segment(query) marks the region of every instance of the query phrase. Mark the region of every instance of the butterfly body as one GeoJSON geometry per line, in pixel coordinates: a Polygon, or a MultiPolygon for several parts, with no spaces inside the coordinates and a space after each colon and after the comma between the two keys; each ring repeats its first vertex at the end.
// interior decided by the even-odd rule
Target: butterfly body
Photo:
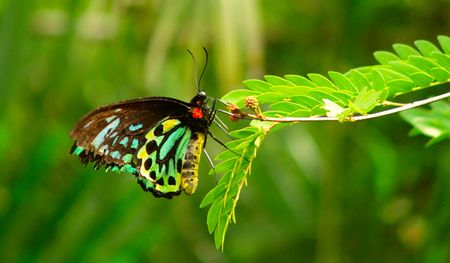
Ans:
{"type": "Polygon", "coordinates": [[[170,198],[183,192],[191,195],[197,190],[198,176],[198,165],[210,126],[214,117],[214,110],[209,109],[206,103],[206,96],[205,92],[199,92],[189,103],[167,97],[152,97],[126,101],[95,109],[80,119],[71,132],[71,136],[75,141],[70,153],[79,157],[83,164],[94,163],[94,168],[105,167],[114,171],[122,171],[136,175],[139,184],[146,191],[152,192],[155,196],[170,198]]]}

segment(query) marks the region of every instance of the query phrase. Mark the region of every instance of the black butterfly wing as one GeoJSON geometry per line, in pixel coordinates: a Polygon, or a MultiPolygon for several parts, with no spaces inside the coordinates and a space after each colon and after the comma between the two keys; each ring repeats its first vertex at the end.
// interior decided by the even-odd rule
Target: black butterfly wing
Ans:
{"type": "MultiPolygon", "coordinates": [[[[126,101],[98,108],[85,115],[75,126],[70,134],[75,141],[70,153],[78,156],[82,162],[86,164],[91,162],[95,163],[95,168],[105,165],[106,167],[119,168],[127,164],[136,164],[136,152],[145,142],[144,134],[160,121],[167,118],[181,118],[186,115],[190,107],[188,103],[175,99],[163,97],[150,97],[139,99],[126,101]]],[[[132,169],[128,171],[137,175],[135,170],[132,169]]]]}

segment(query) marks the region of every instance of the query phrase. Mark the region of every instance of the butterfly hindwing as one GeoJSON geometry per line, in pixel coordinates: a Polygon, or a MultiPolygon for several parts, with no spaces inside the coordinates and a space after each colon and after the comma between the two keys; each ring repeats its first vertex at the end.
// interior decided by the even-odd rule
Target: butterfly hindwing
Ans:
{"type": "Polygon", "coordinates": [[[151,191],[158,194],[165,195],[169,194],[174,195],[179,194],[181,190],[181,177],[182,167],[192,133],[190,129],[179,120],[175,119],[168,119],[159,123],[145,135],[146,142],[139,150],[137,154],[139,175],[139,184],[147,191],[151,191]]]}

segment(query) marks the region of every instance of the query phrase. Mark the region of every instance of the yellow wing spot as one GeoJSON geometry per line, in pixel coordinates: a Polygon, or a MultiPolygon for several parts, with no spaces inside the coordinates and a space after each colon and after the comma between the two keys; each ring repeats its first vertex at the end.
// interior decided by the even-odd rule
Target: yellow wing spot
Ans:
{"type": "Polygon", "coordinates": [[[146,134],[145,138],[148,140],[150,140],[154,138],[155,136],[153,132],[153,129],[151,130],[146,134]]]}
{"type": "Polygon", "coordinates": [[[145,179],[153,181],[150,177],[149,175],[149,171],[145,170],[144,165],[141,165],[140,168],[140,175],[142,175],[145,179]]]}
{"type": "Polygon", "coordinates": [[[172,129],[173,128],[177,125],[180,124],[180,121],[176,119],[171,119],[167,120],[162,123],[163,127],[163,133],[165,133],[172,129]]]}
{"type": "Polygon", "coordinates": [[[148,155],[146,151],[146,143],[139,151],[137,155],[138,159],[143,159],[148,156],[148,155]]]}
{"type": "Polygon", "coordinates": [[[154,132],[154,128],[161,124],[163,125],[163,133],[167,133],[169,131],[177,125],[181,123],[179,120],[175,119],[167,119],[169,120],[165,120],[159,123],[145,135],[145,138],[148,140],[152,140],[155,136],[153,130],[154,132]]]}

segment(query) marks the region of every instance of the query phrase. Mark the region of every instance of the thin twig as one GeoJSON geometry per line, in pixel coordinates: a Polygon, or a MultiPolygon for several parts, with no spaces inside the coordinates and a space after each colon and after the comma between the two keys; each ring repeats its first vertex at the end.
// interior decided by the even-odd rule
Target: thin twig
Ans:
{"type": "MultiPolygon", "coordinates": [[[[414,108],[418,107],[450,97],[450,92],[449,92],[430,98],[409,103],[399,107],[370,114],[366,115],[354,116],[350,116],[344,119],[344,121],[349,121],[351,122],[364,120],[371,119],[388,115],[408,110],[414,108]]],[[[287,123],[303,122],[326,121],[339,121],[339,118],[335,117],[324,117],[326,116],[318,117],[285,117],[277,118],[271,117],[259,116],[252,114],[245,114],[245,116],[237,116],[231,113],[226,113],[239,119],[248,119],[264,121],[280,122],[287,123]]]]}
{"type": "Polygon", "coordinates": [[[388,101],[386,100],[387,101],[383,101],[381,105],[384,106],[392,106],[397,107],[406,105],[404,104],[406,103],[401,103],[388,101]]]}

